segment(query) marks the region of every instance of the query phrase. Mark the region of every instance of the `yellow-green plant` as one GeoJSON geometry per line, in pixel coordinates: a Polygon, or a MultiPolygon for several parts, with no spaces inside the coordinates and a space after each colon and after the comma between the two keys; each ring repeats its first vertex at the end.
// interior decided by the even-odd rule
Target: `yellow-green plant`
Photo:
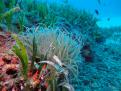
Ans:
{"type": "Polygon", "coordinates": [[[26,49],[24,45],[21,40],[16,36],[18,35],[13,34],[13,38],[15,39],[16,43],[13,47],[13,53],[14,51],[16,55],[20,58],[22,65],[22,73],[25,78],[26,79],[27,79],[28,67],[28,57],[26,49]]]}

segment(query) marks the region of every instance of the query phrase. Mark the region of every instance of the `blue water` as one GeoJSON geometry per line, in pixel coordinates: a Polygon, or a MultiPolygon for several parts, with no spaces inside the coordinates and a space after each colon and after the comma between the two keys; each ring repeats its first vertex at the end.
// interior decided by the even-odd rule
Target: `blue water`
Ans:
{"type": "MultiPolygon", "coordinates": [[[[100,18],[107,17],[120,17],[121,15],[121,9],[120,11],[121,7],[121,0],[72,0],[67,0],[69,4],[78,9],[83,9],[88,11],[94,14],[95,14],[94,10],[97,9],[98,9],[100,14],[99,15],[98,17],[100,18]],[[99,3],[98,1],[99,1],[101,2],[99,3]]],[[[51,2],[54,1],[55,3],[55,1],[59,3],[65,0],[57,0],[53,1],[55,0],[50,0],[51,2]]]]}
{"type": "Polygon", "coordinates": [[[75,8],[79,10],[85,10],[91,13],[100,20],[97,22],[98,26],[104,28],[117,27],[121,26],[121,0],[47,0],[47,2],[55,2],[59,4],[59,3],[63,3],[63,1],[68,1],[68,4],[75,8]],[[95,10],[98,10],[99,14],[97,15],[95,12],[95,10]],[[110,22],[107,21],[108,18],[110,18],[110,22]]]}

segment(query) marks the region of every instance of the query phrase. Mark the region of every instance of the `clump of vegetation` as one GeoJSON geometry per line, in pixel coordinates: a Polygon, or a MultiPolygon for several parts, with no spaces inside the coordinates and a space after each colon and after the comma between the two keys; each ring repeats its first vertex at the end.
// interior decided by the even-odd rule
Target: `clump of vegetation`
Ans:
{"type": "Polygon", "coordinates": [[[12,23],[12,17],[14,13],[20,11],[20,8],[18,7],[14,7],[16,8],[13,8],[6,12],[1,15],[0,16],[0,23],[3,23],[1,22],[5,20],[5,22],[7,26],[9,31],[11,31],[12,27],[11,29],[12,23]]]}
{"type": "MultiPolygon", "coordinates": [[[[64,25],[60,27],[65,27],[69,26],[69,24],[75,27],[80,27],[80,31],[88,31],[86,30],[92,31],[95,26],[96,22],[96,19],[90,14],[84,11],[85,12],[77,10],[67,4],[68,5],[64,4],[58,5],[55,3],[48,4],[46,1],[37,2],[34,0],[29,1],[27,0],[23,0],[20,2],[15,2],[15,0],[14,0],[10,2],[12,3],[7,3],[9,4],[8,6],[10,7],[7,7],[5,2],[3,1],[1,1],[1,11],[7,18],[5,18],[9,25],[7,26],[13,25],[12,23],[13,15],[14,17],[13,13],[10,13],[11,9],[13,10],[17,10],[14,8],[18,6],[15,5],[18,5],[21,9],[21,11],[16,14],[16,18],[19,18],[19,21],[16,21],[16,26],[19,32],[24,31],[25,31],[23,27],[32,27],[34,24],[35,26],[39,24],[43,27],[58,27],[60,26],[56,23],[59,23],[63,21],[58,21],[59,18],[63,18],[65,23],[63,23],[64,25]],[[7,12],[7,15],[3,10],[7,8],[10,9],[10,11],[7,12]],[[24,18],[24,22],[23,20],[24,18]],[[68,21],[68,25],[67,23],[68,21]],[[57,25],[59,26],[56,26],[57,25]]],[[[3,23],[2,21],[1,23],[3,23]]],[[[3,15],[2,16],[3,18],[3,15]]]]}
{"type": "MultiPolygon", "coordinates": [[[[63,63],[67,65],[68,69],[70,69],[70,70],[73,75],[71,75],[71,78],[70,80],[73,79],[77,80],[78,76],[78,68],[77,64],[78,62],[81,63],[81,59],[82,60],[80,56],[81,45],[79,45],[73,40],[69,37],[67,36],[62,32],[58,30],[46,29],[47,30],[43,29],[40,28],[36,33],[36,30],[31,33],[32,32],[27,32],[27,34],[25,33],[26,36],[20,36],[21,40],[25,43],[28,53],[30,56],[31,57],[32,53],[32,41],[30,40],[33,40],[35,35],[37,46],[37,53],[36,58],[41,60],[51,60],[53,63],[53,57],[54,55],[58,56],[58,57],[62,62],[63,63]],[[73,76],[75,77],[72,78],[72,76],[73,76]]],[[[29,58],[31,59],[32,59],[32,58],[29,58]]]]}
{"type": "Polygon", "coordinates": [[[48,11],[48,6],[46,2],[41,2],[41,3],[37,5],[37,9],[39,13],[39,15],[41,18],[41,20],[45,19],[47,17],[49,10],[48,11]]]}
{"type": "Polygon", "coordinates": [[[27,79],[28,63],[28,60],[29,62],[28,57],[25,46],[24,45],[18,38],[17,35],[13,35],[13,37],[16,41],[17,45],[15,45],[13,46],[13,50],[20,59],[22,64],[22,73],[25,79],[27,79]]]}
{"type": "Polygon", "coordinates": [[[37,56],[41,56],[42,55],[48,57],[45,59],[50,59],[53,55],[57,55],[63,62],[68,63],[69,61],[67,60],[70,60],[70,62],[73,60],[78,58],[80,51],[78,51],[82,48],[81,47],[80,45],[77,45],[77,43],[63,33],[64,32],[59,31],[59,29],[55,30],[57,29],[53,30],[55,29],[46,29],[40,28],[34,31],[25,33],[26,35],[27,36],[22,36],[20,37],[23,41],[28,49],[28,52],[31,53],[32,53],[31,51],[32,49],[31,44],[32,46],[32,41],[30,41],[34,39],[35,36],[36,40],[37,46],[38,47],[37,56]],[[28,38],[29,36],[29,40],[28,38]]]}
{"type": "MultiPolygon", "coordinates": [[[[59,58],[55,55],[53,55],[53,61],[49,60],[41,60],[41,57],[39,62],[36,62],[36,58],[35,58],[36,53],[34,53],[38,50],[36,50],[37,46],[35,42],[35,37],[34,35],[33,47],[33,51],[32,62],[29,61],[25,46],[24,45],[17,36],[18,35],[13,35],[14,40],[15,38],[16,44],[13,46],[13,50],[15,53],[19,58],[22,66],[19,66],[21,70],[20,69],[20,73],[19,72],[16,74],[20,74],[20,76],[21,77],[16,76],[17,82],[14,81],[14,86],[10,86],[13,88],[11,89],[15,89],[18,91],[18,89],[19,88],[16,88],[18,85],[22,84],[22,88],[19,89],[21,91],[34,91],[32,90],[40,91],[38,90],[49,91],[47,90],[52,91],[74,91],[73,87],[69,84],[68,75],[68,71],[66,65],[63,64],[59,58]],[[21,83],[22,82],[24,83],[21,83]]],[[[3,91],[3,88],[2,89],[3,91]]],[[[7,88],[6,89],[7,91],[7,88]]]]}

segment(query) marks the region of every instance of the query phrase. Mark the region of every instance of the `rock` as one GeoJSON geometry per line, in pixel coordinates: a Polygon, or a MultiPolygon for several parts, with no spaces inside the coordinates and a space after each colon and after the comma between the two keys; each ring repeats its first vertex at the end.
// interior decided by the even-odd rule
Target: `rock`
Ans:
{"type": "Polygon", "coordinates": [[[16,64],[17,64],[19,59],[16,57],[12,57],[11,63],[16,64]]]}
{"type": "Polygon", "coordinates": [[[2,58],[4,62],[8,63],[7,64],[11,63],[12,57],[11,56],[6,54],[6,55],[2,57],[4,58],[2,58]]]}
{"type": "Polygon", "coordinates": [[[4,65],[4,60],[3,62],[2,57],[0,57],[0,66],[4,65]]]}

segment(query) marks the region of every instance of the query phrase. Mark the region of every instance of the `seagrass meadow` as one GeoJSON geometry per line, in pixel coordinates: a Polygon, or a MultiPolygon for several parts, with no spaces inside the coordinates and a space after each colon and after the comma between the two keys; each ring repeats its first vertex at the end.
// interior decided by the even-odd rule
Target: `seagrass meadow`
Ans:
{"type": "MultiPolygon", "coordinates": [[[[95,9],[93,13],[85,9],[80,9],[74,6],[76,4],[76,0],[74,5],[70,4],[73,0],[20,0],[0,0],[0,91],[121,91],[121,27],[119,22],[117,20],[118,26],[111,26],[115,23],[110,17],[106,18],[106,22],[102,21],[100,17],[100,13],[98,9],[95,9]]],[[[102,0],[92,0],[100,6],[105,2],[102,0]]],[[[120,20],[119,18],[115,19],[120,20]]]]}

